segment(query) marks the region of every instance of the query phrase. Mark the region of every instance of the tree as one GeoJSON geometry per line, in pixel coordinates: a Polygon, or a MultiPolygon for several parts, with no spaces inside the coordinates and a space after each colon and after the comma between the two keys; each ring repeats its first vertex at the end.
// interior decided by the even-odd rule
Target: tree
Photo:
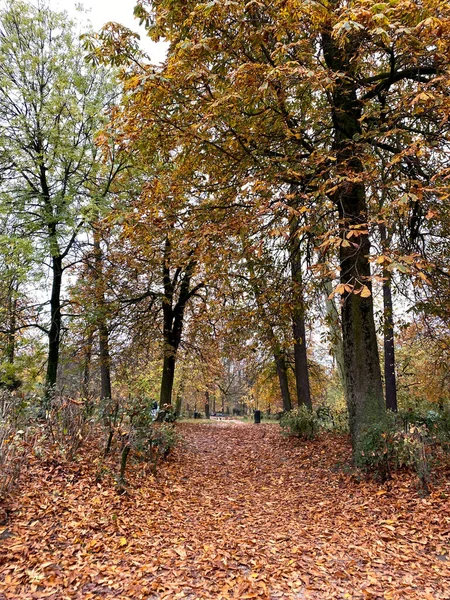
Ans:
{"type": "Polygon", "coordinates": [[[136,91],[128,109],[132,121],[139,112],[141,125],[164,128],[186,150],[194,147],[210,187],[217,186],[230,207],[236,198],[260,197],[255,209],[282,201],[292,185],[300,187],[313,206],[313,226],[321,216],[332,210],[334,230],[323,243],[339,253],[339,279],[337,292],[342,294],[342,325],[346,391],[354,450],[357,455],[365,429],[384,420],[384,402],[373,307],[370,226],[376,215],[370,214],[370,196],[380,181],[381,168],[375,151],[381,149],[410,172],[407,204],[412,235],[417,238],[422,211],[420,197],[439,198],[444,189],[443,169],[427,182],[411,175],[411,166],[427,144],[433,153],[440,123],[447,130],[444,114],[447,104],[448,69],[447,65],[448,39],[443,35],[436,44],[436,34],[448,28],[448,6],[431,0],[416,5],[406,1],[391,4],[334,0],[328,4],[292,1],[258,2],[189,2],[157,0],[151,3],[142,0],[136,12],[147,24],[154,40],[164,37],[171,43],[167,63],[159,72],[152,67],[129,80],[136,91]]]}
{"type": "Polygon", "coordinates": [[[29,326],[33,318],[33,311],[30,306],[30,302],[25,290],[26,283],[31,281],[33,274],[33,263],[35,259],[31,241],[25,237],[22,228],[10,214],[1,215],[0,256],[0,349],[0,385],[5,385],[11,388],[17,387],[21,384],[16,362],[21,337],[20,333],[29,326]]]}
{"type": "MultiPolygon", "coordinates": [[[[48,256],[51,281],[49,326],[45,328],[48,338],[48,354],[45,393],[47,402],[56,384],[63,322],[63,274],[74,259],[77,237],[85,225],[90,204],[95,203],[92,184],[98,169],[98,152],[94,143],[94,137],[103,119],[104,112],[111,98],[111,78],[104,69],[94,69],[86,65],[74,25],[64,13],[57,13],[42,5],[35,7],[20,0],[14,0],[1,12],[0,45],[0,148],[3,164],[2,203],[12,211],[34,241],[36,247],[45,247],[48,256]]],[[[95,195],[101,195],[102,191],[97,188],[95,195]]]]}

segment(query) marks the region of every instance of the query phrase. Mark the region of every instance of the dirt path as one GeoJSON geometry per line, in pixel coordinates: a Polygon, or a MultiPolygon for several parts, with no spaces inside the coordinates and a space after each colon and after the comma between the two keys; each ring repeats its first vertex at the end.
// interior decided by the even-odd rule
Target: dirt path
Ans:
{"type": "Polygon", "coordinates": [[[421,500],[410,478],[396,480],[389,491],[373,483],[356,483],[336,465],[349,459],[345,440],[330,438],[307,444],[281,438],[278,426],[220,423],[208,425],[198,424],[181,425],[184,441],[156,480],[136,468],[129,496],[119,497],[107,481],[94,485],[92,467],[79,465],[70,470],[49,464],[47,473],[32,475],[11,517],[3,547],[3,561],[0,570],[0,598],[68,598],[175,599],[242,598],[287,599],[366,598],[434,600],[450,598],[449,534],[450,530],[449,485],[436,489],[430,497],[421,500]]]}

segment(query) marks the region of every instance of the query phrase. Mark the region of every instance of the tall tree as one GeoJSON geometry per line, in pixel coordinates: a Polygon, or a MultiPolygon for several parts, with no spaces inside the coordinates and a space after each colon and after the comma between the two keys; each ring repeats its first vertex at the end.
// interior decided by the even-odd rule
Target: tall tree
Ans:
{"type": "Polygon", "coordinates": [[[49,258],[51,287],[49,300],[48,353],[45,392],[47,402],[56,384],[63,322],[63,275],[73,258],[78,234],[84,227],[87,208],[92,199],[91,186],[96,174],[98,159],[93,137],[101,125],[104,111],[111,96],[111,79],[104,69],[94,69],[85,64],[82,49],[74,26],[65,13],[54,12],[41,3],[36,7],[20,0],[12,0],[0,15],[0,149],[3,161],[2,200],[24,225],[37,246],[45,247],[49,258]]]}
{"type": "MultiPolygon", "coordinates": [[[[414,4],[407,2],[386,3],[334,0],[328,4],[292,1],[258,2],[172,2],[142,0],[136,12],[147,21],[154,40],[163,35],[171,43],[168,59],[159,77],[136,79],[135,107],[149,126],[161,123],[187,145],[197,144],[197,152],[204,155],[203,168],[217,185],[236,185],[242,197],[262,191],[265,202],[269,188],[276,199],[282,186],[301,185],[315,201],[316,214],[323,214],[332,207],[337,216],[338,227],[331,244],[339,250],[339,260],[345,376],[353,445],[356,453],[365,428],[384,419],[384,401],[373,310],[369,196],[380,169],[373,151],[382,146],[394,161],[407,165],[421,152],[420,147],[436,140],[438,119],[431,114],[431,106],[443,116],[448,79],[446,34],[436,43],[436,32],[448,32],[449,6],[435,0],[414,4]]],[[[421,211],[417,201],[408,203],[415,224],[421,211]]],[[[434,179],[432,195],[436,195],[439,183],[434,179]]],[[[416,179],[411,185],[423,188],[424,184],[416,179]]]]}

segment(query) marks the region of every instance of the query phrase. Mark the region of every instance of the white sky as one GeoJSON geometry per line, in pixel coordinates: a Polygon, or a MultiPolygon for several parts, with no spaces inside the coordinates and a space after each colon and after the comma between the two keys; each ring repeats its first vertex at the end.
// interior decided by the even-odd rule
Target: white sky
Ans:
{"type": "Polygon", "coordinates": [[[88,17],[92,24],[94,30],[98,30],[106,23],[110,21],[114,21],[119,23],[138,33],[141,37],[141,45],[150,56],[152,63],[158,63],[165,59],[165,43],[154,44],[146,35],[144,27],[139,28],[139,22],[133,17],[133,11],[135,4],[134,0],[83,0],[79,2],[76,0],[50,0],[50,6],[56,10],[66,10],[69,14],[75,18],[77,14],[75,6],[81,3],[88,12],[88,17]]]}

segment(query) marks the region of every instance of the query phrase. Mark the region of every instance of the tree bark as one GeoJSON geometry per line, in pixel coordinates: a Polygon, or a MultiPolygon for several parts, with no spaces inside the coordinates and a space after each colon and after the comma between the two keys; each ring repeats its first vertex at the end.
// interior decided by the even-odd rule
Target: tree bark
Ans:
{"type": "Polygon", "coordinates": [[[177,269],[172,280],[170,269],[171,253],[171,242],[168,236],[166,237],[163,263],[163,281],[164,293],[162,302],[163,316],[163,369],[160,392],[160,409],[167,405],[171,405],[177,354],[181,340],[184,323],[184,316],[187,302],[202,284],[191,289],[191,282],[196,263],[192,258],[181,275],[181,267],[177,269]],[[178,298],[174,305],[175,288],[178,280],[180,280],[178,298]]]}
{"type": "Polygon", "coordinates": [[[289,411],[292,409],[291,399],[290,395],[288,379],[288,372],[284,353],[280,350],[279,346],[275,341],[275,345],[273,350],[275,363],[279,382],[282,401],[283,410],[284,412],[289,411]]]}
{"type": "Polygon", "coordinates": [[[360,121],[362,108],[353,83],[352,60],[358,51],[358,45],[348,42],[343,48],[336,45],[330,33],[324,32],[323,37],[323,49],[326,63],[335,76],[335,83],[331,100],[336,156],[336,165],[342,179],[334,196],[339,214],[342,240],[347,240],[347,233],[351,230],[358,232],[356,236],[350,238],[350,245],[340,245],[340,283],[352,286],[359,294],[345,292],[343,296],[342,319],[345,376],[351,435],[355,459],[358,459],[361,438],[366,428],[385,419],[385,412],[381,373],[373,310],[373,298],[360,296],[363,284],[371,291],[369,254],[370,256],[370,243],[367,227],[367,208],[365,188],[363,181],[364,168],[358,153],[358,144],[356,140],[361,133],[360,121]]]}
{"type": "Polygon", "coordinates": [[[205,406],[204,404],[205,417],[206,419],[210,419],[210,395],[208,389],[205,393],[205,406]]]}
{"type": "Polygon", "coordinates": [[[176,418],[179,418],[181,414],[182,405],[183,387],[184,386],[180,385],[176,398],[175,405],[175,414],[176,418]]]}
{"type": "Polygon", "coordinates": [[[292,323],[294,346],[295,375],[298,407],[303,405],[311,410],[312,406],[307,357],[305,316],[305,305],[303,295],[303,283],[301,253],[300,241],[298,235],[298,216],[292,215],[290,221],[289,253],[291,270],[293,298],[292,323]]]}
{"type": "MultiPolygon", "coordinates": [[[[385,389],[386,405],[386,409],[396,412],[398,411],[397,399],[396,376],[395,347],[393,305],[391,284],[392,280],[392,274],[387,269],[383,269],[383,319],[384,363],[385,389]]],[[[379,227],[382,246],[386,246],[388,239],[385,223],[381,223],[379,227]]]]}
{"type": "Polygon", "coordinates": [[[61,310],[61,301],[62,279],[63,270],[62,267],[62,255],[52,256],[52,287],[50,305],[50,313],[51,321],[48,338],[48,357],[46,377],[44,401],[45,406],[48,410],[51,400],[55,392],[59,362],[59,357],[62,321],[61,310]]]}
{"type": "Polygon", "coordinates": [[[15,360],[16,342],[17,300],[14,294],[17,290],[17,287],[12,280],[10,287],[8,298],[8,329],[6,351],[6,357],[9,364],[13,365],[15,360]]]}
{"type": "Polygon", "coordinates": [[[86,342],[83,344],[84,348],[83,365],[81,387],[81,397],[85,399],[89,397],[89,390],[91,374],[91,367],[92,351],[93,341],[94,335],[92,330],[90,330],[86,342]]]}
{"type": "Polygon", "coordinates": [[[176,363],[175,355],[171,353],[172,347],[165,348],[165,353],[163,361],[163,369],[160,393],[160,408],[163,409],[165,405],[169,406],[171,405],[176,363]]]}

